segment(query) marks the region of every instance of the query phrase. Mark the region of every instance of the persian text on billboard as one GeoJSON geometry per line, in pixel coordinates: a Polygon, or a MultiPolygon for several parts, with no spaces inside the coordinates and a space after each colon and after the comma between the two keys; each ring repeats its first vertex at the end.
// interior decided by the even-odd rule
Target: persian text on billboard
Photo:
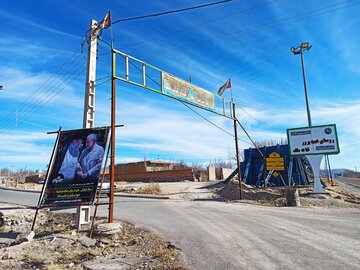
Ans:
{"type": "Polygon", "coordinates": [[[335,125],[327,125],[325,126],[321,126],[302,128],[288,129],[287,132],[288,139],[290,150],[291,155],[297,155],[320,154],[335,154],[339,153],[339,148],[337,134],[335,125]]]}
{"type": "Polygon", "coordinates": [[[208,109],[214,110],[215,106],[215,100],[214,95],[210,92],[203,89],[183,80],[162,71],[162,90],[164,94],[178,98],[208,109]]]}
{"type": "Polygon", "coordinates": [[[41,206],[87,205],[92,204],[95,197],[104,155],[104,149],[107,143],[109,128],[98,128],[63,131],[59,133],[59,142],[55,154],[54,164],[49,172],[49,176],[41,206]]]}

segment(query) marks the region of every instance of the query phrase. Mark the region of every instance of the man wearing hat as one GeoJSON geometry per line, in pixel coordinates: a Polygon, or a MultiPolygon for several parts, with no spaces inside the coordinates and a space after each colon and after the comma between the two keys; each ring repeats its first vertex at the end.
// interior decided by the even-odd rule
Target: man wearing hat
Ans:
{"type": "Polygon", "coordinates": [[[75,134],[72,138],[71,143],[68,148],[65,155],[59,171],[57,175],[62,175],[63,180],[68,181],[70,181],[74,179],[76,170],[78,164],[78,160],[80,152],[83,147],[81,136],[75,134]]]}

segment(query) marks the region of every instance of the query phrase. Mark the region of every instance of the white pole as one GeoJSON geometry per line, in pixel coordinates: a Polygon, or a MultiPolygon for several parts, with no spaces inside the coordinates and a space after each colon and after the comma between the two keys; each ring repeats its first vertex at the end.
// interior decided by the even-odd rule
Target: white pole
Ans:
{"type": "Polygon", "coordinates": [[[88,52],[87,73],[85,87],[84,113],[83,120],[83,128],[89,128],[94,127],[95,101],[95,90],[96,72],[97,50],[97,36],[92,34],[92,29],[96,28],[98,24],[95,20],[91,20],[90,25],[88,44],[88,52]]]}
{"type": "MultiPolygon", "coordinates": [[[[83,128],[94,128],[95,104],[95,90],[96,72],[97,50],[97,35],[93,35],[93,29],[97,27],[98,23],[94,20],[90,20],[90,25],[88,43],[88,53],[87,72],[85,86],[84,112],[83,119],[83,128]]],[[[90,223],[90,206],[81,206],[77,207],[76,220],[76,228],[80,229],[81,225],[84,224],[90,223]]]]}

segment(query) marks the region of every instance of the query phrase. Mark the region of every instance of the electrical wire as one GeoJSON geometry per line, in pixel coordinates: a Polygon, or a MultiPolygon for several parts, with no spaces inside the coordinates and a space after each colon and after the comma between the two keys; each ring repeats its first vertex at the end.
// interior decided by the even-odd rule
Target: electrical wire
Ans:
{"type": "Polygon", "coordinates": [[[183,46],[175,47],[164,50],[164,49],[158,51],[143,55],[140,57],[145,57],[155,55],[163,55],[172,52],[176,51],[180,51],[197,46],[201,45],[205,45],[212,44],[237,36],[242,36],[260,31],[265,30],[272,27],[282,25],[294,21],[302,20],[323,15],[332,12],[347,8],[356,5],[360,4],[359,1],[345,6],[339,6],[346,3],[354,2],[351,0],[346,0],[348,1],[343,1],[317,9],[313,10],[309,12],[305,12],[300,14],[282,19],[274,21],[264,24],[245,30],[238,31],[222,36],[221,38],[209,39],[204,40],[183,46]]]}
{"type": "MultiPolygon", "coordinates": [[[[81,48],[74,52],[72,56],[65,61],[60,67],[59,72],[53,75],[49,78],[27,99],[17,107],[17,112],[20,112],[17,116],[17,122],[20,123],[24,121],[30,117],[35,113],[42,107],[55,97],[69,85],[67,82],[70,78],[72,82],[80,73],[78,72],[82,67],[83,65],[81,56],[83,53],[84,38],[81,43],[81,48]],[[62,73],[66,76],[61,78],[57,76],[62,73]]],[[[3,125],[3,131],[2,135],[8,134],[8,131],[12,130],[13,123],[12,116],[13,112],[9,112],[7,116],[6,116],[0,121],[0,125],[3,125]]],[[[108,80],[97,85],[103,84],[109,80],[109,76],[105,76],[107,77],[97,79],[96,82],[106,79],[108,80]]],[[[89,31],[89,30],[85,32],[84,37],[89,31]]]]}
{"type": "Polygon", "coordinates": [[[109,78],[103,82],[96,84],[96,86],[99,86],[108,82],[112,79],[110,78],[109,78]]]}
{"type": "MultiPolygon", "coordinates": [[[[20,112],[19,118],[26,111],[31,111],[32,107],[37,105],[37,103],[41,103],[43,99],[47,97],[53,88],[60,82],[61,82],[61,78],[57,77],[56,78],[57,74],[54,74],[49,78],[28,98],[17,107],[20,112]]],[[[63,64],[61,68],[62,72],[65,72],[65,77],[72,73],[75,68],[81,64],[81,58],[77,57],[70,65],[68,60],[63,64]],[[63,68],[66,64],[66,68],[64,70],[63,68]]],[[[5,124],[5,128],[7,126],[6,121],[8,124],[11,120],[12,113],[10,111],[0,122],[0,126],[5,124]]]]}
{"type": "Polygon", "coordinates": [[[225,3],[227,2],[231,2],[233,0],[222,0],[224,1],[220,1],[206,4],[190,7],[181,9],[167,11],[159,13],[147,15],[145,15],[134,17],[116,20],[117,21],[112,22],[112,25],[122,22],[130,21],[154,17],[165,15],[182,12],[186,11],[193,10],[206,7],[212,6],[225,3]]]}
{"type": "Polygon", "coordinates": [[[122,47],[120,48],[123,49],[130,48],[138,46],[142,44],[162,39],[165,37],[169,37],[174,35],[175,34],[183,32],[189,30],[201,27],[202,26],[207,25],[220,20],[227,19],[231,17],[237,16],[244,13],[258,8],[264,6],[266,6],[275,2],[280,1],[278,0],[274,0],[259,4],[243,10],[233,13],[222,16],[202,23],[181,29],[176,31],[172,31],[171,33],[164,34],[154,38],[135,43],[122,47]]]}
{"type": "Polygon", "coordinates": [[[277,130],[281,130],[279,129],[274,127],[267,124],[267,123],[260,120],[254,117],[254,116],[249,113],[243,108],[239,105],[236,106],[239,108],[246,114],[250,117],[254,119],[256,121],[265,125],[270,128],[277,130]]]}
{"type": "MultiPolygon", "coordinates": [[[[69,74],[67,78],[62,81],[62,84],[58,84],[56,88],[55,88],[49,93],[37,104],[31,107],[31,108],[24,112],[18,115],[18,123],[22,123],[24,121],[28,119],[37,112],[44,106],[47,104],[55,97],[67,87],[75,78],[73,75],[77,73],[82,67],[82,65],[81,65],[71,74],[69,74]]],[[[5,132],[4,130],[0,136],[2,136],[7,135],[10,131],[16,128],[10,123],[5,127],[5,132]]]]}
{"type": "MultiPolygon", "coordinates": [[[[206,118],[206,117],[202,115],[192,108],[187,104],[179,100],[177,100],[181,103],[186,107],[203,119],[220,130],[233,137],[235,137],[235,136],[219,126],[214,123],[210,120],[206,118]]],[[[146,77],[148,78],[160,87],[161,87],[161,84],[160,84],[148,75],[146,73],[146,77]]],[[[129,64],[130,64],[140,71],[142,70],[136,66],[131,60],[129,60],[129,64]]],[[[246,141],[239,138],[237,139],[239,140],[246,143],[250,145],[252,145],[252,144],[246,141]]],[[[124,58],[125,58],[122,54],[121,56],[124,58]]]]}

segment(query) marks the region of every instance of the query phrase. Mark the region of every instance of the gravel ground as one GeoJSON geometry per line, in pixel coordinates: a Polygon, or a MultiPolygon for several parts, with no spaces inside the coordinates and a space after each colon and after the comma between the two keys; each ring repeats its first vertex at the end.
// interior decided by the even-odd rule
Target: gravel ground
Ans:
{"type": "Polygon", "coordinates": [[[50,269],[54,270],[67,269],[86,269],[90,270],[109,269],[186,269],[181,260],[181,252],[174,245],[155,234],[126,222],[117,222],[110,226],[103,220],[99,220],[95,229],[93,238],[87,237],[88,228],[78,231],[74,230],[74,214],[43,211],[39,212],[34,235],[30,233],[31,224],[35,211],[2,203],[0,207],[0,269],[50,269]]]}

